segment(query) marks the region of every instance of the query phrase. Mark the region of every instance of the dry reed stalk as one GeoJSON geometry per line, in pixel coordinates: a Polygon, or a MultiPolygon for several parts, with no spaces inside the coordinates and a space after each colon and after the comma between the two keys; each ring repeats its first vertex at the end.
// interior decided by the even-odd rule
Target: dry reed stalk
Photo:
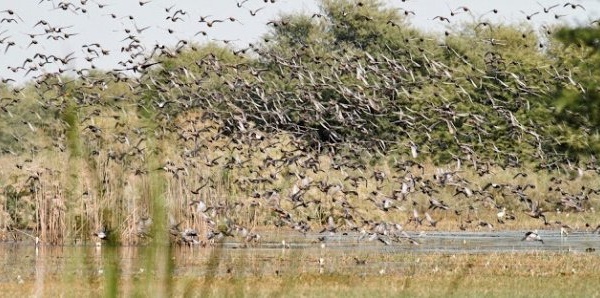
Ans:
{"type": "MultiPolygon", "coordinates": [[[[395,203],[406,210],[382,211],[365,199],[375,190],[387,195],[397,189],[408,171],[395,168],[395,163],[404,160],[404,153],[388,157],[369,163],[369,155],[357,156],[358,162],[367,165],[366,170],[350,170],[338,171],[329,169],[335,163],[334,156],[315,155],[325,173],[304,168],[293,163],[284,166],[270,184],[253,185],[244,181],[249,177],[265,176],[276,169],[272,166],[257,171],[267,157],[282,158],[281,149],[291,151],[297,147],[286,142],[290,137],[282,134],[263,140],[253,140],[248,144],[241,145],[226,138],[213,141],[209,138],[217,131],[212,128],[184,142],[187,148],[197,148],[205,144],[209,147],[184,158],[177,148],[164,145],[159,156],[163,160],[170,160],[187,168],[187,175],[180,174],[177,179],[170,174],[162,175],[167,186],[164,196],[167,212],[205,236],[208,226],[188,205],[191,200],[200,199],[210,206],[224,207],[226,211],[215,216],[217,222],[229,217],[236,223],[251,228],[269,229],[276,218],[272,213],[264,193],[269,190],[279,189],[282,207],[288,210],[294,207],[286,198],[298,178],[293,174],[302,173],[316,181],[345,184],[346,189],[350,188],[344,179],[349,175],[370,176],[374,170],[385,172],[387,178],[380,182],[359,183],[355,189],[359,196],[343,196],[339,193],[324,193],[314,187],[305,193],[305,198],[321,200],[321,205],[295,209],[292,215],[299,218],[307,216],[316,218],[311,224],[314,229],[320,229],[333,209],[335,215],[339,216],[339,201],[346,200],[357,209],[356,213],[373,220],[382,220],[406,223],[412,210],[411,201],[419,203],[417,209],[420,214],[427,210],[427,194],[413,193],[395,203]],[[209,178],[214,180],[197,195],[192,196],[189,191],[198,181],[209,178]],[[234,164],[227,169],[221,169],[228,159],[246,160],[245,167],[234,164]],[[205,166],[205,159],[211,160],[222,155],[218,167],[205,166]],[[262,150],[255,150],[275,141],[285,142],[262,150]],[[264,196],[251,199],[253,190],[264,196]],[[255,200],[262,205],[255,207],[249,205],[255,200]],[[221,151],[215,149],[219,145],[221,151]]],[[[101,224],[109,224],[122,238],[123,243],[137,243],[139,239],[135,233],[137,219],[155,207],[148,201],[149,191],[144,191],[146,174],[134,175],[136,169],[155,169],[161,164],[151,167],[147,165],[147,159],[156,158],[148,141],[141,141],[144,152],[130,155],[132,145],[110,141],[112,121],[100,122],[95,123],[103,128],[102,141],[93,141],[97,138],[88,132],[79,134],[80,140],[72,146],[83,151],[82,157],[67,157],[68,152],[56,157],[38,157],[41,163],[52,164],[46,160],[63,160],[50,168],[64,168],[68,165],[80,170],[65,171],[50,179],[62,182],[61,198],[68,211],[66,215],[52,211],[56,204],[48,202],[43,191],[53,187],[51,181],[44,180],[39,184],[40,191],[33,195],[31,203],[37,210],[33,218],[42,238],[57,240],[66,237],[87,237],[101,224]],[[97,156],[87,154],[96,147],[108,147],[117,155],[122,155],[121,159],[110,159],[106,149],[97,156]],[[89,195],[83,200],[80,196],[82,190],[89,188],[89,195]],[[75,172],[80,175],[72,182],[70,176],[75,172]]],[[[526,177],[513,178],[519,169],[490,168],[491,174],[481,177],[466,162],[456,176],[471,181],[474,188],[481,187],[489,182],[520,184],[533,183],[539,188],[528,193],[531,199],[539,202],[552,220],[572,223],[580,227],[598,220],[593,212],[573,213],[555,211],[556,206],[545,201],[557,202],[560,198],[560,193],[548,193],[544,190],[555,185],[550,180],[555,173],[532,172],[526,177]]],[[[439,200],[443,200],[454,209],[463,210],[463,214],[459,216],[450,211],[429,211],[433,217],[440,220],[436,228],[426,226],[407,226],[414,230],[459,230],[461,220],[479,220],[495,223],[497,210],[491,203],[476,203],[454,195],[456,186],[441,187],[441,193],[433,195],[439,200]],[[472,203],[478,212],[466,213],[472,203]]],[[[515,229],[540,226],[542,222],[525,216],[526,205],[500,191],[490,190],[495,202],[517,216],[517,220],[496,225],[494,229],[515,229]]],[[[583,186],[596,185],[599,180],[597,176],[587,173],[560,185],[564,191],[575,193],[583,186]]],[[[414,165],[407,169],[422,176],[431,179],[439,167],[424,159],[422,170],[414,165]]],[[[184,128],[199,131],[211,123],[188,121],[185,115],[176,120],[184,128]]],[[[586,210],[600,207],[597,200],[585,201],[586,210]]],[[[444,170],[454,170],[457,165],[450,163],[444,170]]],[[[170,136],[166,136],[161,142],[171,142],[170,136]]],[[[198,116],[198,112],[189,112],[190,117],[198,116]]],[[[16,182],[23,184],[24,178],[18,177],[16,182]]],[[[563,179],[570,179],[563,173],[559,173],[563,179]]],[[[134,143],[132,136],[128,135],[130,143],[134,143]]],[[[132,116],[132,124],[139,120],[132,116]]],[[[469,229],[480,229],[472,225],[469,229]]]]}

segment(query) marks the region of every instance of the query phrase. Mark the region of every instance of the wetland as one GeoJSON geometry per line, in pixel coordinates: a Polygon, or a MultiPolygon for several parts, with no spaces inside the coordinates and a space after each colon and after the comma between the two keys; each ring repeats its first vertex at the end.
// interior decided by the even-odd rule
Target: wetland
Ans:
{"type": "MultiPolygon", "coordinates": [[[[453,24],[439,33],[411,25],[412,19],[423,14],[385,1],[320,0],[320,14],[295,13],[261,21],[268,31],[255,42],[240,46],[212,35],[215,28],[244,24],[236,17],[193,15],[197,7],[183,0],[167,8],[154,1],[140,1],[133,11],[120,11],[117,3],[40,1],[38,5],[50,20],[37,20],[12,9],[1,9],[0,43],[6,55],[24,52],[27,57],[7,67],[9,75],[0,79],[0,296],[184,296],[360,296],[483,296],[598,297],[600,233],[600,117],[599,110],[600,20],[593,20],[594,4],[540,6],[524,19],[542,18],[549,23],[504,23],[495,7],[476,12],[463,5],[450,10],[450,16],[427,16],[429,22],[453,24]],[[68,22],[92,15],[99,18],[97,30],[108,29],[109,40],[94,42],[78,38],[103,36],[68,22]],[[95,62],[109,58],[120,62],[103,70],[95,62]],[[574,26],[562,21],[570,17],[591,21],[574,26]],[[64,52],[65,46],[76,40],[75,50],[64,52]],[[152,18],[136,15],[153,9],[152,18]],[[20,84],[12,75],[29,79],[20,84]]],[[[251,22],[285,1],[264,1],[264,7],[248,8],[262,1],[230,3],[251,22]]]]}

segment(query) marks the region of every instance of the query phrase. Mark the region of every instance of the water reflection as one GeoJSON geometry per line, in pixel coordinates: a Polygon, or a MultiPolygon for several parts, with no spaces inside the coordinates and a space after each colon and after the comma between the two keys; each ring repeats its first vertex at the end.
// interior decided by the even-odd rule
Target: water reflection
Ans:
{"type": "Polygon", "coordinates": [[[394,272],[408,268],[414,265],[399,258],[387,257],[397,253],[417,254],[434,252],[455,254],[466,253],[506,253],[538,251],[584,253],[592,248],[595,254],[600,245],[600,234],[574,232],[565,237],[558,231],[539,231],[545,243],[520,241],[525,231],[507,232],[432,232],[410,235],[419,241],[420,245],[416,246],[408,243],[396,243],[388,246],[376,241],[357,241],[359,234],[339,235],[308,234],[264,235],[263,241],[254,247],[243,248],[243,243],[228,241],[222,243],[216,248],[186,247],[147,247],[41,246],[5,243],[0,245],[0,262],[4,271],[0,275],[0,282],[7,283],[33,282],[33,296],[43,296],[45,286],[58,278],[66,278],[78,283],[83,278],[91,282],[99,279],[119,278],[121,289],[127,295],[131,294],[133,282],[148,276],[160,276],[160,270],[169,270],[169,275],[195,278],[228,275],[243,276],[247,275],[278,274],[291,271],[321,273],[356,270],[358,264],[362,273],[394,272]],[[167,249],[171,249],[171,259],[162,260],[156,256],[169,256],[167,249]],[[164,262],[166,267],[161,269],[150,262],[164,262]],[[360,262],[367,255],[370,262],[360,262]]]}

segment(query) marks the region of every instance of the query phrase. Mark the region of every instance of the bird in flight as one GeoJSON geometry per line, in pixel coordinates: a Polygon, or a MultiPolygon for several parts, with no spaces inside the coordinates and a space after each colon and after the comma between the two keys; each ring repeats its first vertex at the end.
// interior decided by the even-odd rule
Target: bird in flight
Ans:
{"type": "Polygon", "coordinates": [[[530,231],[526,232],[524,236],[521,240],[522,241],[538,241],[544,244],[544,242],[538,233],[537,229],[533,231],[530,231]]]}

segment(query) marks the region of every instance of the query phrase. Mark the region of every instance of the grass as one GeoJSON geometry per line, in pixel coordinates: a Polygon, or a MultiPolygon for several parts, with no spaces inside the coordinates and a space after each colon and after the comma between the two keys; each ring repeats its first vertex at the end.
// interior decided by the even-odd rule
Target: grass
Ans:
{"type": "MultiPolygon", "coordinates": [[[[397,147],[386,150],[386,156],[376,156],[368,149],[339,148],[347,155],[315,153],[286,133],[266,134],[249,121],[238,133],[228,134],[229,125],[240,125],[233,112],[231,119],[205,117],[206,111],[194,108],[176,115],[154,107],[158,95],[171,97],[184,90],[173,80],[172,92],[154,92],[131,86],[129,81],[111,83],[109,89],[93,84],[74,92],[83,81],[37,92],[30,86],[14,109],[18,117],[1,121],[3,152],[0,161],[0,239],[23,241],[38,235],[42,241],[41,251],[59,248],[64,244],[87,244],[95,231],[106,226],[111,233],[111,241],[96,251],[85,245],[51,254],[22,258],[7,252],[0,292],[10,297],[27,293],[37,296],[252,296],[350,296],[460,296],[598,296],[595,254],[567,254],[539,253],[466,255],[362,252],[360,248],[340,253],[324,250],[312,255],[300,250],[275,251],[268,255],[252,250],[171,246],[168,229],[179,223],[181,228],[194,228],[204,239],[209,225],[189,204],[200,199],[214,211],[215,229],[227,230],[231,225],[266,234],[296,233],[273,210],[275,205],[289,212],[295,220],[306,219],[314,232],[323,229],[329,217],[339,226],[350,212],[359,229],[364,222],[402,223],[407,231],[482,229],[481,222],[493,223],[493,230],[554,229],[566,223],[577,231],[593,229],[600,221],[596,212],[600,206],[597,193],[582,199],[584,212],[561,208],[561,198],[578,195],[583,189],[600,184],[598,172],[577,172],[586,165],[567,162],[556,172],[536,171],[530,164],[519,168],[487,167],[487,174],[481,175],[486,163],[505,164],[500,154],[492,160],[472,156],[454,164],[450,152],[438,153],[452,162],[439,166],[427,157],[427,146],[421,146],[419,157],[412,157],[406,146],[409,140],[399,135],[397,147]],[[389,197],[418,175],[416,182],[437,181],[441,172],[451,172],[452,183],[437,188],[433,197],[451,206],[451,210],[429,211],[429,196],[416,191],[394,201],[395,207],[384,210],[375,204],[389,197]],[[491,189],[489,195],[457,196],[457,189],[466,186],[476,191],[491,182],[515,187],[532,184],[537,188],[522,191],[545,210],[549,225],[526,215],[528,204],[516,191],[491,189]],[[427,211],[440,222],[437,226],[408,224],[414,208],[420,215],[427,211]],[[287,198],[308,179],[310,185],[303,197],[308,206],[300,207],[287,198]],[[141,218],[151,218],[153,223],[145,239],[138,236],[141,218]],[[505,207],[517,220],[497,221],[498,207],[505,207]],[[88,92],[101,94],[97,102],[79,104],[88,92]],[[354,264],[353,256],[367,260],[365,265],[354,264]],[[365,167],[340,166],[344,162],[365,167]],[[382,179],[375,178],[375,172],[384,174],[382,179]],[[14,261],[27,259],[25,266],[14,261]],[[33,279],[31,263],[36,267],[33,279]],[[346,195],[342,190],[356,191],[346,195]]],[[[227,84],[241,76],[236,72],[227,67],[217,80],[213,70],[205,88],[226,95],[227,84]]],[[[444,98],[428,86],[421,95],[444,98]]],[[[385,120],[374,127],[389,127],[385,120]]],[[[184,64],[198,64],[195,57],[184,64]]],[[[523,141],[513,145],[529,148],[523,141]]],[[[349,230],[350,226],[340,226],[339,230],[349,230]]],[[[201,90],[192,97],[203,97],[201,90]]],[[[10,100],[14,95],[1,96],[10,100]]]]}
{"type": "MultiPolygon", "coordinates": [[[[391,296],[414,297],[533,297],[599,297],[600,291],[597,286],[597,254],[547,253],[450,254],[435,253],[429,254],[412,253],[360,255],[367,260],[366,265],[356,265],[351,257],[337,252],[325,252],[322,256],[325,260],[325,270],[319,274],[319,266],[313,256],[296,252],[276,253],[270,258],[253,254],[251,250],[234,252],[216,247],[213,251],[193,252],[186,250],[177,252],[173,258],[177,274],[169,276],[169,282],[165,283],[158,271],[144,270],[144,261],[134,258],[133,263],[121,269],[117,296],[141,296],[154,297],[165,293],[177,297],[274,297],[341,297],[387,297],[391,296]],[[148,283],[139,286],[142,279],[148,279],[148,283]]],[[[17,294],[41,292],[45,296],[108,296],[106,281],[114,277],[97,271],[97,265],[90,266],[95,268],[76,275],[78,268],[57,266],[65,271],[52,269],[46,264],[47,275],[42,283],[27,275],[22,275],[22,284],[15,278],[0,282],[0,289],[4,295],[13,296],[17,294]]],[[[53,263],[66,261],[47,260],[53,263]]],[[[15,277],[14,272],[7,275],[15,277]]]]}
{"type": "MultiPolygon", "coordinates": [[[[88,129],[71,127],[66,151],[40,151],[35,157],[0,155],[0,163],[10,166],[2,168],[0,178],[1,228],[11,227],[31,231],[47,243],[87,241],[95,231],[105,226],[115,232],[117,244],[137,244],[141,241],[136,234],[136,225],[141,217],[152,217],[154,210],[159,210],[154,219],[154,223],[166,223],[169,215],[183,227],[194,228],[205,236],[206,225],[188,205],[193,200],[203,200],[210,206],[228,206],[224,213],[216,215],[215,222],[222,222],[226,217],[242,226],[263,231],[272,229],[278,218],[271,210],[268,192],[275,190],[279,193],[281,208],[290,211],[295,218],[311,217],[317,219],[310,222],[313,230],[320,230],[329,216],[342,217],[341,202],[347,201],[354,208],[355,217],[406,223],[414,207],[422,214],[427,211],[429,196],[416,192],[394,203],[400,208],[384,212],[365,198],[380,200],[398,190],[411,172],[431,181],[442,171],[455,171],[456,164],[437,166],[423,157],[417,160],[424,168],[413,166],[400,170],[397,164],[410,159],[409,152],[391,152],[389,156],[377,160],[364,151],[355,155],[355,160],[343,161],[366,165],[364,169],[336,169],[337,157],[324,154],[306,153],[291,163],[276,167],[266,162],[294,153],[300,146],[292,142],[290,136],[282,133],[263,139],[238,140],[218,133],[221,123],[211,120],[202,120],[203,111],[195,110],[180,115],[171,121],[178,131],[170,132],[149,120],[123,110],[121,119],[127,127],[141,127],[136,134],[127,131],[112,117],[91,116],[101,131],[93,133],[88,129]],[[295,185],[301,184],[300,174],[306,176],[314,185],[325,184],[339,185],[346,190],[355,190],[358,195],[343,195],[341,191],[322,192],[315,185],[304,194],[304,201],[320,201],[305,208],[297,208],[287,199],[295,185]],[[383,181],[378,182],[372,177],[375,171],[386,173],[383,181]],[[353,185],[347,178],[357,176],[368,178],[353,185]],[[304,165],[311,160],[318,160],[317,169],[309,169],[304,165]],[[274,176],[270,182],[256,183],[252,180],[274,176]],[[196,195],[190,192],[204,185],[196,195]],[[6,203],[18,201],[18,205],[6,203]]],[[[488,174],[482,176],[466,161],[452,179],[469,181],[468,185],[475,191],[490,182],[514,185],[534,184],[536,188],[525,191],[529,198],[540,203],[551,225],[567,224],[576,229],[585,229],[587,225],[595,227],[600,221],[595,211],[600,207],[598,198],[593,194],[585,201],[586,212],[559,209],[562,193],[548,189],[560,187],[565,193],[575,195],[583,188],[600,184],[600,177],[590,170],[581,176],[572,176],[568,170],[560,172],[535,171],[526,169],[490,167],[488,174]],[[528,176],[513,178],[523,169],[528,176]]],[[[432,195],[452,207],[452,211],[428,211],[439,223],[436,227],[407,225],[408,230],[436,230],[481,229],[479,221],[490,222],[498,230],[547,228],[541,220],[528,217],[525,213],[529,208],[518,196],[507,191],[490,190],[491,200],[486,201],[479,195],[469,198],[455,194],[457,185],[447,185],[432,195]],[[494,204],[506,207],[508,213],[515,215],[516,220],[499,224],[496,220],[497,209],[494,204]],[[463,211],[459,216],[454,210],[463,211]]],[[[74,110],[64,115],[73,124],[74,110]]]]}
{"type": "MultiPolygon", "coordinates": [[[[180,228],[195,228],[204,237],[208,226],[188,204],[193,200],[201,200],[222,210],[212,218],[219,228],[229,221],[259,233],[279,236],[297,232],[288,227],[275,228],[278,218],[271,208],[275,196],[266,194],[276,190],[282,208],[292,213],[295,218],[314,218],[310,223],[313,231],[320,231],[329,216],[342,217],[344,204],[352,205],[355,218],[402,223],[406,231],[453,230],[480,230],[479,221],[493,223],[495,230],[548,229],[567,224],[576,230],[589,230],[600,222],[596,211],[600,206],[597,197],[586,200],[586,212],[555,210],[562,194],[548,189],[558,187],[565,193],[576,194],[586,187],[600,184],[600,178],[595,172],[585,172],[582,176],[572,175],[570,171],[554,172],[526,170],[527,177],[513,178],[523,169],[490,167],[490,173],[482,176],[466,162],[453,177],[456,181],[466,180],[471,188],[478,189],[490,182],[517,185],[534,184],[537,188],[526,190],[527,195],[545,209],[551,227],[524,214],[529,208],[511,192],[491,190],[493,204],[479,196],[468,198],[455,194],[457,185],[442,186],[434,197],[451,206],[451,210],[428,211],[440,223],[436,226],[406,224],[414,207],[421,214],[427,211],[429,196],[417,192],[395,202],[399,208],[383,211],[365,198],[381,199],[399,189],[411,172],[431,181],[442,171],[453,171],[457,165],[439,166],[424,158],[417,160],[423,166],[399,169],[398,164],[411,159],[408,152],[393,152],[382,158],[376,158],[363,151],[355,154],[355,160],[344,160],[367,166],[363,169],[337,169],[335,156],[305,152],[293,161],[277,168],[268,161],[299,153],[300,146],[287,134],[274,134],[264,139],[251,138],[243,141],[219,134],[220,122],[202,119],[203,111],[191,111],[172,120],[177,131],[164,130],[149,118],[138,118],[135,113],[122,112],[125,126],[139,128],[134,134],[115,124],[116,118],[93,117],[99,132],[77,126],[75,113],[88,114],[82,110],[65,113],[70,126],[66,151],[42,150],[33,158],[22,155],[2,155],[0,162],[10,166],[0,169],[0,224],[7,228],[0,233],[3,239],[28,240],[8,227],[39,236],[46,250],[49,244],[85,244],[102,225],[112,230],[114,240],[98,252],[80,251],[68,263],[55,267],[45,265],[46,271],[32,279],[27,271],[20,272],[22,283],[12,278],[0,283],[0,290],[10,296],[16,293],[30,293],[36,296],[170,296],[198,297],[217,296],[289,296],[293,297],[436,296],[554,296],[567,294],[589,297],[599,296],[595,286],[595,255],[537,253],[525,254],[448,255],[444,254],[366,254],[358,249],[340,254],[321,253],[313,256],[296,250],[262,256],[251,249],[233,252],[229,249],[195,247],[191,250],[167,245],[169,225],[181,222],[180,228]],[[314,185],[304,195],[304,200],[320,202],[298,209],[287,199],[294,187],[302,183],[304,176],[314,185]],[[149,217],[154,222],[148,238],[138,238],[138,220],[149,217]],[[496,204],[505,207],[517,220],[496,223],[496,204]],[[345,195],[340,191],[321,191],[318,186],[324,184],[355,190],[357,194],[345,195]],[[372,175],[376,170],[385,173],[383,181],[376,181],[372,175]],[[366,266],[356,266],[353,256],[368,260],[366,266]],[[353,185],[347,178],[357,176],[367,178],[353,185]],[[256,183],[252,180],[272,176],[270,182],[256,183]],[[319,160],[315,169],[305,166],[312,160],[319,160]],[[129,245],[139,245],[134,253],[129,245]],[[191,192],[206,184],[197,194],[191,192]]],[[[6,272],[6,276],[15,276],[15,272],[6,272]]]]}

